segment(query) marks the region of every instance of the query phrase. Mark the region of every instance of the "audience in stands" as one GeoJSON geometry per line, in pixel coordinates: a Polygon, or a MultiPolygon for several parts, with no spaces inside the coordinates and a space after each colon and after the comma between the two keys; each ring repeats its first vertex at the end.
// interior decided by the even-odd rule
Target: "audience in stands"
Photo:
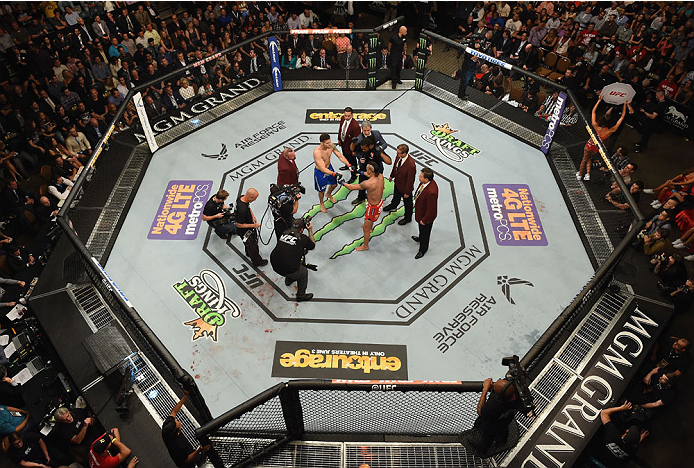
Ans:
{"type": "MultiPolygon", "coordinates": [[[[268,2],[214,2],[208,5],[180,4],[181,14],[162,19],[150,3],[116,2],[44,2],[28,9],[19,1],[3,6],[0,24],[0,173],[5,181],[0,196],[0,212],[5,222],[0,233],[0,255],[4,253],[8,279],[0,278],[0,307],[14,307],[20,291],[40,272],[39,252],[27,249],[33,233],[44,232],[54,225],[58,201],[66,198],[77,175],[117,117],[116,132],[139,126],[139,118],[131,101],[121,114],[117,110],[133,87],[154,80],[143,93],[146,115],[155,121],[213,95],[215,91],[267,71],[270,50],[267,38],[247,41],[263,32],[294,29],[342,26],[357,27],[364,4],[355,2],[349,15],[344,7],[330,15],[268,2]],[[39,198],[18,183],[40,172],[44,181],[39,198]],[[171,74],[194,62],[194,69],[171,74]]],[[[537,71],[575,91],[582,107],[591,108],[603,87],[614,82],[630,83],[637,93],[627,110],[600,107],[601,123],[611,128],[622,119],[642,135],[633,152],[646,150],[651,136],[663,128],[665,115],[676,104],[691,109],[694,80],[694,46],[691,2],[664,5],[654,2],[573,3],[551,2],[458,2],[447,36],[456,41],[477,41],[482,52],[529,71],[537,71]]],[[[44,437],[36,434],[16,387],[0,365],[0,433],[9,436],[9,459],[26,466],[68,464],[74,459],[86,466],[122,463],[130,453],[116,429],[106,434],[85,410],[61,408],[55,412],[56,430],[73,456],[53,454],[44,437]]],[[[680,312],[690,310],[694,299],[694,283],[687,276],[683,259],[694,260],[694,222],[672,244],[668,239],[680,224],[677,215],[694,207],[692,169],[643,192],[656,195],[652,213],[636,247],[649,257],[660,288],[680,312]],[[673,249],[686,250],[687,256],[676,254],[673,249]]],[[[283,73],[318,73],[330,69],[367,69],[370,50],[375,50],[376,69],[412,68],[420,45],[393,61],[386,36],[370,46],[368,38],[356,34],[294,35],[279,35],[283,73]]],[[[628,458],[648,432],[644,426],[626,430],[614,428],[611,415],[646,410],[647,419],[658,415],[653,409],[675,403],[676,382],[691,363],[688,339],[673,339],[652,355],[656,364],[630,396],[632,402],[604,412],[602,418],[613,454],[628,458]]],[[[489,96],[515,103],[521,109],[545,121],[551,118],[559,96],[530,78],[521,79],[483,60],[472,60],[471,86],[489,96]]],[[[182,437],[176,415],[182,400],[164,424],[162,432],[173,459],[185,466],[198,460],[207,447],[192,448],[182,437]]],[[[612,159],[637,203],[644,183],[630,181],[635,165],[630,165],[628,147],[618,147],[612,159]]],[[[569,102],[559,125],[567,132],[579,128],[577,108],[569,102]]],[[[620,211],[630,209],[624,193],[614,183],[605,199],[620,211]]],[[[420,7],[411,25],[415,31],[435,20],[431,10],[420,7]]],[[[404,6],[385,1],[386,20],[393,19],[404,6]]],[[[612,173],[604,166],[605,179],[612,173]]]]}

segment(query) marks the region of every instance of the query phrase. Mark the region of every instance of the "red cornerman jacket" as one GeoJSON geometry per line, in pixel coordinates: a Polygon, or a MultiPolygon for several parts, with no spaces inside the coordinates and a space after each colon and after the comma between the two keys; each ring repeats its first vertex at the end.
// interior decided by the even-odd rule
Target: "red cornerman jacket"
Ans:
{"type": "Polygon", "coordinates": [[[402,194],[412,195],[416,173],[416,166],[412,157],[409,155],[399,168],[396,169],[398,161],[396,158],[391,173],[390,178],[394,178],[395,187],[402,194]]]}
{"type": "Polygon", "coordinates": [[[351,143],[353,138],[355,138],[361,134],[361,128],[359,124],[354,117],[352,119],[348,127],[346,132],[344,141],[340,141],[342,125],[345,119],[344,114],[340,119],[340,124],[338,130],[338,141],[342,148],[344,156],[351,156],[352,152],[350,148],[351,143]]]}
{"type": "Polygon", "coordinates": [[[415,219],[418,223],[429,224],[433,223],[437,215],[438,186],[433,179],[418,196],[415,205],[415,219]]]}

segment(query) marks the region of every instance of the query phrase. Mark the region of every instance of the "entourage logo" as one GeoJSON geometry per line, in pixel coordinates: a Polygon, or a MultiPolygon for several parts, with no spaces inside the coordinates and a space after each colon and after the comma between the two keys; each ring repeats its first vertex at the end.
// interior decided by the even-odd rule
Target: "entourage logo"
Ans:
{"type": "Polygon", "coordinates": [[[223,143],[222,142],[220,152],[217,154],[209,154],[201,153],[201,156],[207,158],[220,160],[224,160],[227,158],[228,154],[227,146],[223,143]]]}
{"type": "Polygon", "coordinates": [[[204,336],[210,338],[216,343],[218,338],[218,328],[224,325],[228,317],[237,318],[241,316],[241,311],[238,305],[226,296],[226,289],[223,281],[219,275],[213,271],[205,269],[197,275],[172,285],[180,296],[199,317],[183,323],[194,330],[192,342],[204,336]]]}
{"type": "Polygon", "coordinates": [[[277,341],[273,362],[272,377],[308,378],[389,378],[397,380],[404,380],[408,379],[407,368],[407,348],[403,345],[370,344],[356,343],[297,342],[290,341],[277,341]]]}
{"type": "Polygon", "coordinates": [[[477,149],[452,135],[459,130],[450,128],[448,123],[441,125],[431,123],[433,128],[429,133],[422,134],[421,137],[424,141],[434,145],[443,156],[455,162],[462,162],[469,157],[481,152],[477,149]]]}
{"type": "Polygon", "coordinates": [[[517,278],[510,278],[507,276],[497,276],[497,284],[501,286],[502,291],[506,298],[511,304],[515,305],[515,302],[511,296],[511,286],[516,285],[526,285],[531,287],[535,287],[531,282],[517,278]]]}

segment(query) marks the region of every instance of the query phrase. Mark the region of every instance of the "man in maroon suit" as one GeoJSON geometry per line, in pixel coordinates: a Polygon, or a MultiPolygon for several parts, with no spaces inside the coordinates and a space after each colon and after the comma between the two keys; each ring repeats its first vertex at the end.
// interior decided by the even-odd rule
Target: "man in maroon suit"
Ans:
{"type": "Polygon", "coordinates": [[[290,148],[285,148],[278,158],[278,167],[277,186],[290,185],[298,183],[298,177],[299,173],[295,161],[296,155],[294,150],[290,148]]]}
{"type": "Polygon", "coordinates": [[[404,199],[405,213],[404,218],[397,223],[403,226],[412,221],[413,203],[412,198],[413,188],[416,172],[416,167],[413,158],[409,156],[409,146],[402,144],[397,147],[396,161],[393,166],[389,179],[391,181],[395,181],[394,193],[390,203],[383,209],[386,211],[396,211],[402,197],[404,199]]]}
{"type": "Polygon", "coordinates": [[[428,168],[423,168],[420,173],[419,178],[420,184],[415,194],[415,221],[417,221],[419,230],[419,236],[412,236],[412,239],[420,244],[419,250],[414,259],[422,258],[428,250],[431,232],[437,212],[438,187],[434,179],[434,174],[432,170],[428,168]]]}
{"type": "MultiPolygon", "coordinates": [[[[360,135],[361,131],[360,125],[358,123],[353,117],[353,109],[350,107],[346,107],[340,120],[340,125],[338,133],[338,144],[341,146],[343,155],[345,156],[350,163],[353,169],[349,182],[350,184],[356,177],[357,162],[350,145],[353,139],[360,135]]],[[[347,170],[348,166],[344,166],[339,169],[342,170],[347,170]]]]}

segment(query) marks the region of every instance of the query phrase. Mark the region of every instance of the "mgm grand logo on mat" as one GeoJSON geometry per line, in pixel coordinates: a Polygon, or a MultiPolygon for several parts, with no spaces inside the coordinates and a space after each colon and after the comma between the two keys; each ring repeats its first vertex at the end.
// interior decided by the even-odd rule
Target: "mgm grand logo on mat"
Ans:
{"type": "MultiPolygon", "coordinates": [[[[332,123],[339,123],[343,113],[343,109],[306,109],[305,124],[332,123]]],[[[391,124],[391,115],[389,109],[378,110],[374,109],[370,110],[366,109],[353,109],[353,118],[360,122],[364,120],[368,120],[375,123],[382,124],[391,124]]]]}
{"type": "Polygon", "coordinates": [[[192,320],[183,323],[193,329],[194,333],[192,339],[194,341],[202,337],[207,337],[216,342],[218,338],[218,328],[224,325],[229,317],[236,318],[241,317],[241,311],[238,305],[226,296],[226,289],[223,281],[219,275],[213,271],[206,269],[189,279],[185,279],[172,286],[198,317],[192,320]]]}
{"type": "Polygon", "coordinates": [[[386,379],[407,380],[407,348],[403,345],[376,345],[372,344],[309,342],[277,341],[273,360],[272,377],[311,378],[347,378],[362,379],[367,377],[371,379],[386,379]]]}
{"type": "Polygon", "coordinates": [[[459,130],[451,129],[448,123],[441,125],[431,123],[433,129],[428,133],[421,134],[422,139],[427,142],[434,145],[443,156],[455,162],[462,162],[469,157],[481,152],[480,151],[452,135],[459,130]]]}

